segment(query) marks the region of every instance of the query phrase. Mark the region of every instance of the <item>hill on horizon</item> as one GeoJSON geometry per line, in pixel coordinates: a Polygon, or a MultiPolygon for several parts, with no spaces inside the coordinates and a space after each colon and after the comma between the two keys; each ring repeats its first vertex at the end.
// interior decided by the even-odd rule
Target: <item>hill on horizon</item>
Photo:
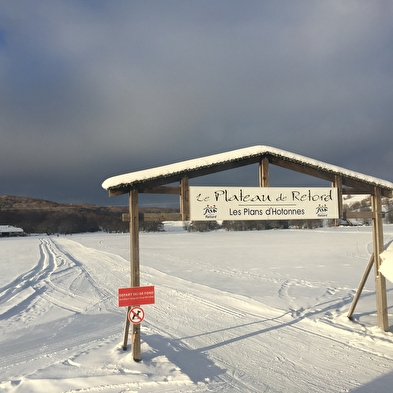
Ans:
{"type": "MultiPolygon", "coordinates": [[[[0,198],[0,225],[12,225],[22,228],[27,233],[45,233],[50,234],[59,233],[68,234],[75,233],[103,231],[108,232],[128,232],[130,223],[121,221],[122,214],[128,212],[128,206],[103,206],[83,203],[69,204],[58,203],[42,199],[22,196],[1,195],[0,198]]],[[[152,208],[140,208],[140,211],[145,213],[170,212],[176,211],[174,209],[150,207],[152,208]]]]}

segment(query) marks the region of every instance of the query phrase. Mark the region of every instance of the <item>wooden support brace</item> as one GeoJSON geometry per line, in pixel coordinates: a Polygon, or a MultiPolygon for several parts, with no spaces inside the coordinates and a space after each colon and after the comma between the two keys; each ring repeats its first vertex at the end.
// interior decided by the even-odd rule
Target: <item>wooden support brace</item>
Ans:
{"type": "Polygon", "coordinates": [[[128,314],[131,308],[132,307],[127,307],[127,311],[126,316],[124,329],[123,342],[122,347],[125,352],[127,349],[128,342],[128,338],[129,332],[130,322],[128,318],[128,314]]]}
{"type": "Polygon", "coordinates": [[[353,300],[350,308],[347,315],[348,318],[351,319],[354,312],[360,296],[369,275],[372,267],[374,263],[374,254],[372,254],[367,265],[364,273],[359,284],[358,288],[353,300]]]}

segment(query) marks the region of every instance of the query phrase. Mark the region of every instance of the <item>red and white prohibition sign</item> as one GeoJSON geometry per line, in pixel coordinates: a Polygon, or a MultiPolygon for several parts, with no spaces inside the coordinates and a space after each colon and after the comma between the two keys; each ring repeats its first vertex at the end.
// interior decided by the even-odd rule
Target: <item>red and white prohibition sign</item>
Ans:
{"type": "Polygon", "coordinates": [[[143,309],[139,307],[134,307],[132,308],[131,308],[128,314],[128,318],[131,323],[134,324],[139,324],[143,321],[145,314],[143,309]]]}

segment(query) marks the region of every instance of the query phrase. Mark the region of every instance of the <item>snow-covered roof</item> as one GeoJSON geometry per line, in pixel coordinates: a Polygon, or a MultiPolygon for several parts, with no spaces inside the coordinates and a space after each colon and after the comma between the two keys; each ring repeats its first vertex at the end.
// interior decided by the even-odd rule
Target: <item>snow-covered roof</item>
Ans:
{"type": "Polygon", "coordinates": [[[234,168],[259,162],[263,158],[267,157],[272,164],[278,165],[292,169],[329,180],[334,179],[335,174],[342,177],[343,184],[351,187],[359,185],[368,186],[376,186],[389,191],[393,190],[393,183],[346,169],[287,151],[264,145],[259,145],[251,147],[235,150],[157,167],[116,176],[106,179],[102,184],[103,188],[110,191],[126,192],[133,188],[143,189],[171,183],[178,181],[185,176],[191,178],[234,168]]]}
{"type": "Polygon", "coordinates": [[[22,233],[23,231],[23,229],[16,227],[8,225],[0,225],[0,233],[22,233]]]}

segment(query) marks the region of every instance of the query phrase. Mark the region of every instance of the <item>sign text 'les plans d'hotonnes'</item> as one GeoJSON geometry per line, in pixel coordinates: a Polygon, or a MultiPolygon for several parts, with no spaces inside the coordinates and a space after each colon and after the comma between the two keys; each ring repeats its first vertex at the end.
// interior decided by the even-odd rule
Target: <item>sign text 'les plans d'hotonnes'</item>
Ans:
{"type": "Polygon", "coordinates": [[[295,188],[255,187],[205,187],[191,186],[190,191],[190,220],[195,221],[218,220],[284,220],[307,219],[334,219],[339,217],[337,188],[295,188]]]}

